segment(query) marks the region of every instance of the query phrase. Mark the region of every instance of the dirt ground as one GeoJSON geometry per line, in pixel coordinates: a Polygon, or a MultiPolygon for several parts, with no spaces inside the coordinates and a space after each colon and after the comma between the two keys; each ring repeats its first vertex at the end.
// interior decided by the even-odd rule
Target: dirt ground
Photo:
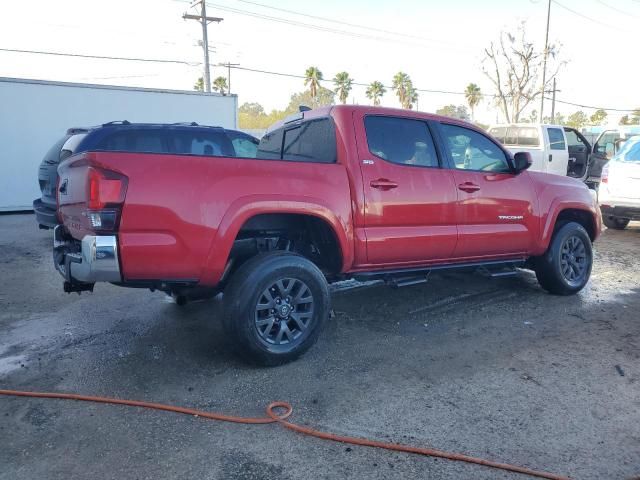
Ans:
{"type": "MultiPolygon", "coordinates": [[[[540,289],[532,272],[523,271],[516,277],[491,280],[478,275],[449,274],[433,275],[428,284],[395,290],[380,284],[334,292],[335,314],[316,346],[297,362],[277,368],[252,368],[236,358],[221,329],[219,299],[178,306],[163,294],[99,284],[93,294],[66,295],[51,260],[51,232],[37,230],[33,215],[3,215],[0,224],[0,388],[70,392],[146,400],[247,416],[261,416],[270,400],[287,400],[294,406],[293,420],[336,433],[445,449],[585,479],[629,479],[640,474],[640,224],[634,223],[625,231],[606,230],[597,244],[592,282],[577,297],[553,297],[540,289]]],[[[251,426],[220,423],[176,414],[105,405],[0,397],[0,479],[292,479],[329,478],[512,479],[528,477],[467,464],[333,443],[302,436],[273,425],[251,426]]]]}

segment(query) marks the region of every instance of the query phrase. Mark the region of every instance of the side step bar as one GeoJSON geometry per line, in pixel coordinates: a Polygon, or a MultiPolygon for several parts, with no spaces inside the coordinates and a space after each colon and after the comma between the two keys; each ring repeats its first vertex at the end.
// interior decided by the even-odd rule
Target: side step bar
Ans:
{"type": "Polygon", "coordinates": [[[435,265],[430,267],[366,272],[360,272],[353,275],[353,278],[359,281],[382,280],[386,283],[396,287],[401,287],[419,284],[426,283],[431,272],[434,271],[452,271],[461,270],[478,271],[482,274],[492,278],[508,277],[517,275],[517,268],[525,266],[527,260],[523,258],[514,260],[464,263],[443,265],[435,265]]]}

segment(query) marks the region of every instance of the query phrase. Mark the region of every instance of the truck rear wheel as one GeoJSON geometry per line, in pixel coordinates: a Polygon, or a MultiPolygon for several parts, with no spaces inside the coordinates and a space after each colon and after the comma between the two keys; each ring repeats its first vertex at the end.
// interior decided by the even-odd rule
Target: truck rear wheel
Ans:
{"type": "Polygon", "coordinates": [[[330,295],[325,277],[315,264],[300,255],[287,252],[271,252],[252,257],[234,273],[224,293],[224,327],[242,356],[262,365],[278,365],[292,361],[309,349],[316,341],[330,312],[330,295]]]}
{"type": "Polygon", "coordinates": [[[629,219],[625,219],[608,215],[609,216],[603,216],[603,222],[607,228],[619,230],[623,230],[626,228],[630,221],[629,219]]]}
{"type": "Polygon", "coordinates": [[[593,257],[591,240],[585,229],[579,224],[575,222],[570,222],[563,225],[555,231],[547,252],[543,256],[535,258],[535,271],[539,284],[546,290],[553,294],[562,295],[569,295],[577,293],[585,286],[589,279],[592,267],[593,257]]]}

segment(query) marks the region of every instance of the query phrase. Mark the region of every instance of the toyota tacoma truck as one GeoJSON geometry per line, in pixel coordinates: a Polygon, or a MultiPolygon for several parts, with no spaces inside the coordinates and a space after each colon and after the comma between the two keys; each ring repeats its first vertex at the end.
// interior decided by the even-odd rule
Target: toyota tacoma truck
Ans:
{"type": "MultiPolygon", "coordinates": [[[[295,359],[314,344],[330,314],[329,282],[347,279],[381,279],[397,287],[422,282],[435,270],[479,271],[492,276],[516,275],[519,267],[534,270],[541,287],[553,294],[570,295],[580,291],[589,280],[593,259],[592,244],[601,231],[601,212],[585,184],[573,178],[528,171],[532,159],[527,152],[511,154],[489,134],[463,121],[414,111],[343,105],[298,112],[268,130],[253,157],[232,156],[230,147],[211,145],[215,155],[205,155],[202,146],[219,140],[194,131],[166,150],[133,148],[125,132],[109,133],[97,128],[86,135],[71,157],[60,164],[57,197],[59,224],[54,233],[54,265],[63,277],[66,292],[92,291],[96,281],[163,291],[180,299],[223,292],[223,324],[243,357],[270,366],[295,359]]],[[[154,132],[137,140],[142,145],[153,145],[154,132]]]]}

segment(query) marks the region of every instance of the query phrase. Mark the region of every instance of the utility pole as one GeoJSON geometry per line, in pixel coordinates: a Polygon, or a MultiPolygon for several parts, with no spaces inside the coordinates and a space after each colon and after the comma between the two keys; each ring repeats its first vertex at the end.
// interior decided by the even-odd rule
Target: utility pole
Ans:
{"type": "Polygon", "coordinates": [[[220,66],[227,67],[228,71],[227,81],[228,85],[227,86],[228,94],[231,94],[231,68],[234,67],[241,65],[238,63],[232,63],[229,62],[225,63],[219,63],[218,66],[220,66]]]}
{"type": "Polygon", "coordinates": [[[553,81],[552,102],[551,119],[551,123],[555,123],[555,111],[556,91],[556,79],[554,76],[553,81]]]}
{"type": "Polygon", "coordinates": [[[543,73],[542,78],[541,97],[540,118],[542,123],[543,116],[545,95],[546,69],[548,53],[548,42],[549,30],[550,18],[551,0],[548,0],[547,18],[545,39],[545,43],[543,61],[543,73]]]}
{"type": "Polygon", "coordinates": [[[201,15],[195,15],[184,13],[183,15],[183,19],[187,19],[198,20],[202,26],[204,61],[204,86],[206,92],[211,92],[210,63],[209,62],[208,34],[207,27],[209,23],[213,22],[220,23],[224,18],[214,17],[206,17],[206,4],[205,0],[199,0],[191,6],[194,6],[200,3],[201,9],[201,15]]]}

